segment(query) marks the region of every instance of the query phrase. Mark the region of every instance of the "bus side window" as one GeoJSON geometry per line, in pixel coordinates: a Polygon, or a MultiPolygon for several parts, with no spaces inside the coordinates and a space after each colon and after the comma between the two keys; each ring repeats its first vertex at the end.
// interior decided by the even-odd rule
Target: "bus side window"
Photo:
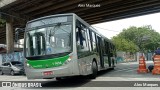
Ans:
{"type": "Polygon", "coordinates": [[[106,54],[105,51],[105,47],[104,43],[105,45],[104,40],[102,37],[102,49],[103,47],[102,51],[104,55],[106,54]]]}
{"type": "Polygon", "coordinates": [[[92,32],[92,39],[93,51],[96,52],[97,52],[96,43],[96,39],[95,34],[96,33],[92,32]]]}
{"type": "Polygon", "coordinates": [[[95,38],[96,42],[95,40],[96,44],[96,48],[97,46],[96,51],[99,52],[99,48],[98,43],[99,42],[98,37],[100,37],[96,34],[95,33],[95,38]]]}
{"type": "Polygon", "coordinates": [[[88,43],[89,51],[93,51],[92,48],[91,44],[90,31],[91,30],[87,29],[87,36],[88,40],[87,38],[88,43]]]}
{"type": "Polygon", "coordinates": [[[104,53],[107,54],[108,54],[108,43],[105,39],[104,41],[104,53]]]}
{"type": "MultiPolygon", "coordinates": [[[[78,52],[87,51],[89,50],[87,42],[88,40],[87,39],[86,28],[84,26],[80,25],[81,26],[76,26],[76,34],[77,48],[78,52]]],[[[79,24],[78,23],[78,25],[79,25],[79,24]]]]}
{"type": "Polygon", "coordinates": [[[76,38],[77,44],[81,46],[80,48],[83,48],[83,42],[85,39],[82,34],[81,30],[78,26],[76,29],[76,35],[77,37],[76,38]]]}
{"type": "Polygon", "coordinates": [[[110,49],[109,47],[110,51],[109,49],[110,53],[110,57],[113,57],[113,48],[111,43],[110,45],[110,49]]]}
{"type": "Polygon", "coordinates": [[[92,33],[90,29],[89,30],[89,34],[91,46],[91,51],[93,51],[93,42],[92,44],[93,40],[92,37],[92,33]]]}

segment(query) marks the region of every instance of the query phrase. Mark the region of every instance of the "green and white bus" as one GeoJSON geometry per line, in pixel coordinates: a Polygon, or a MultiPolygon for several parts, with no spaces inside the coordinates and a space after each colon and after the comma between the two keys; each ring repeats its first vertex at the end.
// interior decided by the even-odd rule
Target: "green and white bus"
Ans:
{"type": "Polygon", "coordinates": [[[48,16],[43,17],[29,21],[26,26],[25,31],[24,49],[25,63],[25,69],[26,75],[28,79],[39,79],[54,78],[59,79],[62,77],[81,75],[87,75],[91,77],[92,78],[96,78],[97,72],[101,70],[104,70],[108,68],[114,68],[115,56],[115,47],[111,41],[102,35],[96,30],[83,20],[75,14],[71,13],[67,13],[69,14],[60,14],[48,16]]]}

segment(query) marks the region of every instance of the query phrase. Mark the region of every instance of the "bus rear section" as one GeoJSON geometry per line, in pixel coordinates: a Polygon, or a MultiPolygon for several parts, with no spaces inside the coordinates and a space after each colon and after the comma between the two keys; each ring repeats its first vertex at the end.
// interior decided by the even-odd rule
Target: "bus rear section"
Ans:
{"type": "Polygon", "coordinates": [[[75,46],[77,46],[77,53],[78,63],[79,67],[80,75],[88,75],[92,76],[89,78],[96,78],[97,74],[97,72],[101,70],[105,70],[110,68],[114,68],[115,56],[115,49],[113,43],[108,39],[93,28],[87,23],[83,20],[77,16],[76,16],[75,20],[76,36],[76,41],[75,46]]]}
{"type": "Polygon", "coordinates": [[[77,57],[75,53],[75,46],[73,46],[74,38],[73,40],[74,35],[73,28],[73,16],[72,14],[68,14],[66,15],[59,15],[49,16],[33,20],[27,23],[26,29],[25,32],[24,54],[25,56],[25,69],[26,75],[28,79],[37,79],[50,78],[59,77],[70,76],[79,75],[79,70],[76,59],[77,57]]]}

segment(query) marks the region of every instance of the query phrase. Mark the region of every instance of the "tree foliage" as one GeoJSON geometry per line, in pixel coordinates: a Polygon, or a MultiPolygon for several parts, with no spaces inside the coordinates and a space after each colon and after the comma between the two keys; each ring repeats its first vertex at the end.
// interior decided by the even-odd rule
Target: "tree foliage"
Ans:
{"type": "MultiPolygon", "coordinates": [[[[137,27],[133,26],[126,29],[122,29],[124,30],[115,37],[117,38],[121,38],[126,40],[127,41],[131,42],[133,43],[128,45],[130,45],[134,44],[135,45],[138,47],[138,50],[143,50],[147,51],[148,50],[155,50],[157,46],[158,47],[160,44],[160,34],[154,30],[152,28],[149,24],[148,26],[137,27]]],[[[136,47],[132,47],[136,50],[137,50],[136,47]]],[[[113,40],[114,42],[114,38],[115,38],[114,36],[113,40]]],[[[125,50],[124,48],[123,50],[125,50]]]]}
{"type": "Polygon", "coordinates": [[[117,50],[120,51],[124,51],[133,53],[137,51],[138,51],[138,47],[131,41],[125,40],[127,39],[117,37],[113,37],[112,39],[114,44],[115,44],[117,50]]]}

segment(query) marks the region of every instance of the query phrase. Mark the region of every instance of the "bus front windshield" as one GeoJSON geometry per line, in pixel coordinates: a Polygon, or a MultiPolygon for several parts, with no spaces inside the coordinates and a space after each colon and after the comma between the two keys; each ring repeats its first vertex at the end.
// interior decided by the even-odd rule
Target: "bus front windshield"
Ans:
{"type": "Polygon", "coordinates": [[[58,24],[51,25],[47,25],[39,27],[34,28],[30,30],[26,31],[26,44],[25,51],[26,57],[39,56],[54,54],[64,53],[67,52],[71,52],[71,31],[72,31],[71,29],[72,25],[70,24],[56,23],[58,24]]]}

